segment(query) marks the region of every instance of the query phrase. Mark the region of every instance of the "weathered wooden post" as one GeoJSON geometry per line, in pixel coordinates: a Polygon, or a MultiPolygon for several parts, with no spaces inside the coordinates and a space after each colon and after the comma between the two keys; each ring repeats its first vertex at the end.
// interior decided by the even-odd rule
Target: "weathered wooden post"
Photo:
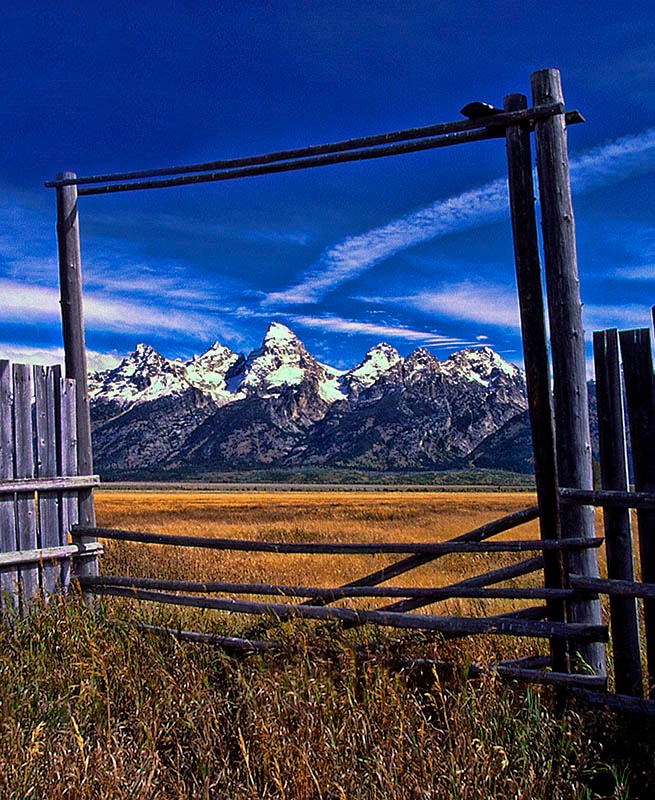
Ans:
{"type": "MultiPolygon", "coordinates": [[[[34,380],[35,402],[34,406],[37,447],[36,473],[39,478],[51,478],[57,476],[57,435],[55,394],[61,379],[61,366],[53,367],[34,366],[34,380]]],[[[58,522],[59,505],[57,492],[43,489],[38,491],[38,503],[40,538],[39,547],[44,548],[56,547],[67,543],[60,540],[60,534],[58,522]]],[[[61,570],[59,564],[43,563],[41,574],[43,596],[47,599],[60,585],[61,570]]]]}
{"type": "MultiPolygon", "coordinates": [[[[57,225],[61,308],[65,358],[66,377],[76,379],[76,416],[78,475],[93,475],[93,465],[86,349],[83,316],[83,304],[77,186],[72,185],[57,185],[57,225]]],[[[95,516],[93,490],[87,489],[79,492],[79,524],[89,527],[95,527],[95,516]]],[[[79,576],[97,576],[97,557],[93,557],[79,559],[77,570],[79,576]]],[[[56,176],[59,181],[76,179],[76,175],[69,171],[56,176]]],[[[83,542],[96,542],[95,537],[84,537],[83,542]]]]}
{"type": "MultiPolygon", "coordinates": [[[[509,193],[528,401],[535,466],[535,477],[540,515],[540,529],[542,539],[560,538],[559,503],[549,361],[539,248],[538,241],[532,168],[531,137],[529,124],[510,125],[506,130],[509,193]]],[[[563,576],[561,553],[547,550],[544,554],[544,574],[546,587],[563,588],[563,576]]],[[[551,652],[554,670],[563,672],[569,670],[565,643],[560,640],[551,640],[551,652]]],[[[514,94],[505,98],[504,109],[509,112],[528,108],[526,95],[514,94]]],[[[550,599],[547,603],[549,620],[565,621],[565,607],[561,601],[550,599]]]]}
{"type": "MultiPolygon", "coordinates": [[[[594,350],[602,489],[627,492],[629,488],[626,437],[619,357],[618,333],[616,329],[594,332],[594,350]]],[[[643,692],[638,619],[636,598],[610,596],[610,608],[614,661],[615,687],[619,694],[642,696],[643,692]]],[[[635,581],[630,509],[606,507],[604,511],[608,578],[635,581]]]]}
{"type": "MultiPolygon", "coordinates": [[[[653,370],[650,330],[646,328],[619,332],[623,366],[634,473],[635,490],[639,492],[655,492],[655,378],[653,370]]],[[[655,510],[638,509],[639,546],[642,582],[655,583],[655,510]]],[[[648,689],[650,698],[655,698],[655,600],[644,599],[644,617],[648,674],[648,689]]]]}
{"type": "MultiPolygon", "coordinates": [[[[5,360],[0,360],[0,481],[12,481],[15,477],[15,458],[13,408],[13,381],[11,364],[5,360]]],[[[0,553],[8,553],[18,549],[14,496],[6,494],[0,498],[0,553]]],[[[12,615],[19,610],[18,575],[17,567],[1,567],[0,572],[0,607],[6,615],[12,615]]]]}
{"type": "MultiPolygon", "coordinates": [[[[574,217],[572,204],[563,97],[559,70],[545,69],[534,73],[531,78],[534,107],[560,103],[562,108],[560,113],[535,121],[537,161],[552,357],[558,480],[561,486],[593,490],[593,476],[586,376],[586,358],[576,250],[574,217]]],[[[575,537],[593,538],[595,534],[595,515],[592,507],[560,504],[559,512],[562,538],[575,537]]],[[[597,577],[598,573],[597,554],[593,549],[568,552],[565,561],[568,572],[597,577]]],[[[570,622],[601,624],[600,599],[571,601],[569,608],[570,622]]],[[[577,649],[580,657],[596,675],[604,676],[606,672],[604,645],[597,642],[578,642],[577,649]]]]}
{"type": "MultiPolygon", "coordinates": [[[[32,368],[24,364],[13,364],[13,371],[15,455],[15,477],[19,479],[35,478],[35,468],[33,446],[33,431],[32,398],[33,391],[32,368]]],[[[18,532],[17,541],[19,550],[32,550],[38,547],[36,502],[34,492],[16,493],[16,519],[18,532]]],[[[22,604],[22,613],[26,614],[27,602],[38,595],[39,583],[39,571],[36,563],[19,567],[18,573],[22,604]]]]}

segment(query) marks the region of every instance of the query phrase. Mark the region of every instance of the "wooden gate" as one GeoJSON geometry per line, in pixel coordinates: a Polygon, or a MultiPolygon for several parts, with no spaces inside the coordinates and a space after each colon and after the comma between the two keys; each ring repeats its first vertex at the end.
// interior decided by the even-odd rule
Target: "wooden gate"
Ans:
{"type": "MultiPolygon", "coordinates": [[[[652,591],[655,547],[652,454],[655,450],[652,421],[641,426],[642,412],[631,421],[637,494],[613,487],[594,493],[586,376],[586,359],[567,148],[567,127],[585,121],[578,111],[566,111],[559,70],[543,69],[531,75],[532,107],[524,94],[509,94],[502,109],[478,103],[461,110],[469,119],[273,153],[171,168],[82,177],[67,171],[45,185],[56,189],[62,317],[67,376],[77,380],[78,473],[86,476],[92,473],[91,433],[83,320],[78,204],[79,197],[237,179],[383,157],[491,139],[504,141],[507,154],[509,195],[529,409],[533,443],[541,539],[531,547],[542,552],[544,587],[535,590],[545,602],[545,622],[533,630],[551,639],[551,673],[581,683],[587,677],[603,685],[607,677],[600,592],[610,590],[599,578],[594,504],[623,508],[622,534],[608,534],[608,561],[615,565],[617,552],[626,547],[625,510],[641,503],[639,515],[642,571],[646,584],[631,587],[628,601],[617,600],[618,585],[611,583],[612,618],[633,619],[628,664],[617,658],[617,687],[622,692],[641,693],[634,644],[634,597],[652,591]],[[531,136],[535,139],[543,244],[543,265],[538,241],[531,136]],[[646,443],[646,455],[642,457],[636,437],[646,443]],[[570,675],[582,667],[592,675],[570,675]]],[[[130,584],[96,578],[92,566],[80,569],[83,586],[107,594],[130,594],[166,602],[182,601],[179,593],[165,599],[166,588],[124,578],[130,584]]],[[[472,531],[452,542],[400,551],[409,554],[398,563],[395,576],[438,556],[438,547],[483,546],[483,537],[472,531]]],[[[398,602],[372,613],[387,621],[420,627],[429,615],[409,615],[405,612],[431,603],[410,591],[398,602]]],[[[90,494],[79,502],[81,547],[93,542],[95,535],[129,539],[123,532],[96,529],[90,494]]],[[[623,337],[624,363],[633,362],[642,378],[626,379],[628,406],[640,380],[651,388],[640,409],[652,408],[652,363],[649,368],[642,357],[627,359],[628,339],[623,337]]],[[[310,601],[274,613],[320,617],[339,616],[341,609],[327,608],[333,594],[322,598],[305,591],[310,601]]],[[[508,620],[444,621],[444,617],[432,617],[432,630],[454,625],[469,632],[510,630],[508,620]]],[[[342,598],[357,588],[369,592],[387,578],[370,574],[351,587],[340,587],[342,598]]],[[[188,595],[188,604],[236,608],[236,602],[188,595]]],[[[655,679],[655,635],[648,636],[650,684],[655,679]]],[[[246,549],[245,543],[196,542],[200,546],[246,549]]],[[[655,623],[655,599],[646,601],[647,629],[655,623]]],[[[631,579],[629,570],[620,573],[613,566],[609,581],[631,579]]],[[[285,590],[309,587],[268,587],[271,594],[295,594],[285,590]]],[[[527,619],[510,624],[529,635],[527,619]]],[[[457,590],[483,591],[489,581],[457,590]]],[[[187,591],[208,592],[197,585],[187,591]]]]}
{"type": "Polygon", "coordinates": [[[71,564],[94,561],[102,546],[93,542],[70,544],[69,537],[70,527],[79,521],[80,496],[87,496],[99,480],[94,476],[78,476],[75,380],[62,378],[60,367],[31,366],[0,361],[0,583],[2,610],[7,614],[25,613],[31,601],[68,588],[71,577],[71,564]]]}

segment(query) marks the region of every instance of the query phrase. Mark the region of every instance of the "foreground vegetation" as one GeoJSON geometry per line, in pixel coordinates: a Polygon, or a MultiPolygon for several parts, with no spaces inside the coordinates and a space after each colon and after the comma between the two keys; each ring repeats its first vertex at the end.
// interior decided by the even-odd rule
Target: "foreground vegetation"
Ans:
{"type": "Polygon", "coordinates": [[[0,631],[0,795],[4,798],[253,798],[385,798],[532,798],[650,797],[655,786],[641,765],[651,761],[641,738],[642,752],[625,748],[626,732],[615,719],[571,709],[562,715],[552,713],[550,696],[516,686],[499,686],[491,676],[475,682],[424,680],[386,666],[384,644],[377,640],[377,659],[356,660],[351,639],[336,626],[317,630],[296,624],[275,630],[284,647],[281,654],[230,658],[219,649],[141,633],[104,607],[93,612],[69,601],[38,610],[26,623],[0,631]]]}
{"type": "MultiPolygon", "coordinates": [[[[655,725],[639,721],[639,725],[573,705],[556,713],[551,691],[498,682],[491,672],[468,682],[461,671],[445,678],[428,668],[410,668],[409,656],[468,664],[519,653],[526,643],[482,637],[448,642],[437,636],[405,635],[367,627],[345,630],[338,625],[264,622],[108,599],[91,609],[69,599],[33,609],[29,618],[0,629],[0,798],[202,798],[311,800],[449,798],[652,798],[655,725]],[[232,656],[215,646],[180,642],[172,636],[142,632],[137,624],[151,623],[231,634],[249,632],[280,643],[280,651],[232,656]]],[[[97,495],[100,524],[172,532],[287,539],[443,539],[531,502],[525,495],[384,495],[208,495],[204,493],[109,493],[97,495]]],[[[229,555],[181,549],[172,555],[161,548],[108,543],[102,572],[255,580],[274,570],[274,579],[332,583],[361,575],[372,564],[363,560],[347,566],[285,557],[229,555]]],[[[417,582],[447,582],[461,577],[461,562],[447,557],[416,572],[417,582]]],[[[452,606],[452,613],[473,612],[475,608],[452,606]]],[[[489,565],[472,562],[467,568],[482,571],[489,565]]],[[[521,535],[535,535],[528,525],[521,535]]]]}

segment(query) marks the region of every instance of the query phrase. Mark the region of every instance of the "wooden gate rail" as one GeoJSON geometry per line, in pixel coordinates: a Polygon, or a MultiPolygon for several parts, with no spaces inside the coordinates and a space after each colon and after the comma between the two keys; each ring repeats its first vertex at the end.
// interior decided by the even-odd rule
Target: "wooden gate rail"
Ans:
{"type": "Polygon", "coordinates": [[[383,543],[379,542],[341,543],[304,542],[298,543],[199,537],[93,527],[74,526],[71,533],[76,537],[94,536],[105,539],[184,547],[195,547],[208,549],[285,554],[335,555],[422,554],[441,556],[449,554],[463,553],[520,552],[598,548],[604,542],[603,538],[574,538],[563,540],[521,540],[494,542],[462,542],[450,541],[439,543],[416,542],[412,543],[383,543]]]}
{"type": "Polygon", "coordinates": [[[53,491],[87,489],[99,486],[100,482],[99,476],[75,476],[40,478],[30,478],[7,480],[0,480],[0,495],[12,495],[24,492],[49,492],[53,491]]]}
{"type": "Polygon", "coordinates": [[[608,579],[594,578],[572,574],[569,577],[569,581],[572,588],[613,596],[638,598],[649,599],[655,599],[655,584],[636,581],[627,581],[615,579],[608,579]]]}
{"type": "MultiPolygon", "coordinates": [[[[452,539],[452,543],[482,541],[539,518],[539,506],[533,506],[510,514],[492,521],[452,539]]],[[[366,586],[378,585],[383,582],[407,573],[419,567],[432,562],[442,556],[420,554],[410,556],[361,578],[343,585],[347,587],[366,586]]],[[[412,601],[402,601],[406,603],[412,602],[417,604],[410,607],[404,607],[397,610],[411,610],[421,607],[422,603],[418,600],[412,601]]],[[[394,610],[392,606],[382,610],[394,610]]]]}
{"type": "MultiPolygon", "coordinates": [[[[347,626],[369,623],[437,631],[448,637],[485,633],[546,637],[552,640],[603,641],[608,632],[603,625],[573,624],[557,621],[542,621],[544,606],[483,618],[443,617],[431,614],[410,614],[397,607],[410,602],[418,607],[456,597],[531,600],[572,600],[580,595],[575,590],[558,588],[506,587],[490,589],[489,585],[543,570],[544,562],[540,556],[465,579],[449,586],[423,589],[411,587],[382,587],[357,581],[345,586],[328,588],[258,584],[242,584],[217,581],[197,582],[109,575],[79,578],[81,588],[90,593],[211,609],[288,618],[296,616],[314,619],[339,619],[347,626]],[[327,608],[329,603],[353,597],[405,598],[395,606],[372,611],[348,608],[327,608]],[[311,598],[303,603],[287,604],[197,596],[210,593],[237,594],[311,598]]],[[[292,553],[339,555],[413,553],[403,564],[417,557],[423,563],[450,554],[501,552],[547,552],[599,548],[603,539],[480,541],[485,537],[497,535],[534,518],[537,509],[527,508],[445,542],[434,543],[306,543],[270,542],[189,536],[75,526],[71,532],[74,538],[92,535],[107,539],[168,546],[285,554],[292,553]]],[[[387,576],[373,574],[378,583],[387,576]]]]}
{"type": "Polygon", "coordinates": [[[334,602],[346,598],[393,597],[415,597],[434,601],[457,598],[516,599],[546,599],[551,598],[572,599],[577,593],[572,589],[556,589],[523,587],[495,588],[461,586],[429,588],[401,587],[371,587],[325,588],[302,586],[259,584],[245,584],[217,581],[189,581],[165,579],[104,575],[96,577],[79,578],[79,582],[85,588],[110,586],[184,592],[264,595],[288,597],[306,597],[334,602]]]}
{"type": "Polygon", "coordinates": [[[90,543],[66,545],[30,550],[24,550],[0,554],[0,568],[27,565],[36,565],[51,564],[63,560],[96,557],[102,554],[104,549],[101,543],[90,543]]]}
{"type": "Polygon", "coordinates": [[[603,642],[608,640],[607,626],[582,623],[537,622],[526,620],[497,619],[441,616],[344,608],[252,602],[146,590],[119,586],[100,586],[95,590],[100,594],[170,604],[256,615],[268,615],[283,620],[297,617],[323,620],[336,619],[351,623],[364,624],[369,623],[384,626],[470,635],[488,633],[501,635],[569,639],[603,642]]]}
{"type": "Polygon", "coordinates": [[[629,508],[655,510],[655,492],[638,492],[607,490],[584,490],[568,488],[561,488],[559,492],[561,503],[587,505],[608,508],[629,508]]]}

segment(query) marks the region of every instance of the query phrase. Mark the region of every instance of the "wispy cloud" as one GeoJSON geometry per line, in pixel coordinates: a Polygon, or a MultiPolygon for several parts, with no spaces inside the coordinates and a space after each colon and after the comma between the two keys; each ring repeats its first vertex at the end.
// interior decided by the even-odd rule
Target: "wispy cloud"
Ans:
{"type": "MultiPolygon", "coordinates": [[[[64,347],[42,347],[24,346],[6,343],[0,343],[0,358],[16,363],[46,365],[64,364],[64,347]]],[[[87,363],[90,371],[101,371],[113,368],[120,363],[121,357],[116,354],[108,353],[101,353],[91,350],[87,350],[87,363]]]]}
{"type": "MultiPolygon", "coordinates": [[[[144,334],[151,333],[183,334],[190,339],[205,341],[219,334],[233,335],[223,321],[210,315],[177,309],[166,305],[158,297],[153,304],[144,303],[137,297],[132,300],[112,298],[99,293],[87,292],[84,299],[84,312],[87,329],[105,332],[144,334]]],[[[0,322],[20,323],[26,325],[52,324],[60,319],[58,290],[50,287],[30,285],[18,281],[0,280],[0,322]]]]}
{"type": "MultiPolygon", "coordinates": [[[[379,263],[402,251],[435,238],[494,222],[507,212],[508,202],[507,182],[503,178],[446,199],[437,201],[427,207],[359,235],[352,236],[325,251],[315,265],[309,269],[301,281],[285,290],[272,293],[263,301],[266,305],[315,303],[348,280],[352,280],[379,263]]],[[[571,178],[574,191],[582,193],[655,169],[655,129],[649,129],[637,135],[627,136],[571,159],[571,178]]]]}
{"type": "Polygon", "coordinates": [[[294,324],[308,328],[317,329],[328,332],[336,332],[348,335],[355,334],[371,335],[396,340],[403,340],[415,343],[419,342],[427,346],[437,348],[441,347],[448,348],[460,346],[477,346],[478,342],[444,336],[434,332],[417,330],[400,326],[387,325],[344,319],[337,316],[317,316],[291,315],[287,318],[294,324]]]}
{"type": "MultiPolygon", "coordinates": [[[[493,326],[503,328],[519,329],[520,325],[517,296],[514,289],[505,285],[468,281],[442,284],[438,290],[419,293],[415,295],[390,298],[360,298],[365,301],[378,302],[382,300],[417,309],[425,313],[447,319],[493,326]]],[[[483,340],[487,337],[483,335],[475,338],[483,340]]]]}
{"type": "Polygon", "coordinates": [[[575,191],[582,192],[590,191],[603,186],[630,178],[636,175],[649,173],[655,169],[655,127],[638,134],[623,137],[614,141],[594,148],[570,160],[570,167],[572,186],[575,191]]]}
{"type": "Polygon", "coordinates": [[[57,289],[41,286],[28,285],[22,282],[7,280],[0,280],[0,320],[4,322],[22,322],[28,324],[51,322],[59,319],[60,315],[59,306],[59,294],[57,289]]]}
{"type": "Polygon", "coordinates": [[[651,263],[646,265],[635,267],[625,267],[615,270],[612,274],[612,276],[623,280],[634,281],[648,281],[653,282],[655,279],[655,263],[651,263]]]}
{"type": "Polygon", "coordinates": [[[356,277],[377,264],[410,247],[446,234],[460,231],[493,221],[501,216],[507,205],[507,188],[505,179],[500,179],[454,197],[439,201],[425,208],[360,235],[349,237],[324,253],[317,264],[308,272],[301,282],[284,291],[270,294],[266,300],[267,304],[280,303],[297,304],[314,303],[346,281],[356,277]]]}
{"type": "Polygon", "coordinates": [[[590,337],[592,331],[610,328],[621,328],[626,329],[650,327],[652,323],[651,312],[647,305],[633,304],[618,305],[614,304],[584,304],[583,309],[583,321],[587,337],[590,337]]]}

